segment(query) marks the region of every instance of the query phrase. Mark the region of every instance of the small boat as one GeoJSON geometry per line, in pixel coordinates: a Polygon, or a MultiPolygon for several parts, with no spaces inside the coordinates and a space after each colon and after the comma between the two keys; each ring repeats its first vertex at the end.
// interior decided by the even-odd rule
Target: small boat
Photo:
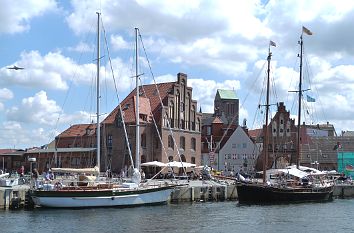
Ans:
{"type": "MultiPolygon", "coordinates": [[[[241,178],[236,184],[239,204],[263,204],[286,203],[311,202],[316,202],[331,201],[333,198],[334,183],[332,181],[324,179],[326,174],[318,174],[306,173],[300,170],[299,162],[300,144],[301,103],[302,87],[302,67],[303,45],[303,34],[300,35],[300,75],[299,88],[298,92],[299,96],[298,122],[297,133],[298,137],[297,140],[298,144],[297,151],[296,167],[285,169],[273,169],[274,180],[272,176],[267,169],[268,161],[268,151],[267,146],[263,146],[263,183],[241,178]]],[[[272,54],[270,50],[270,46],[275,46],[274,42],[270,41],[267,60],[268,61],[267,80],[266,115],[264,130],[264,145],[268,145],[269,140],[268,131],[268,117],[270,102],[269,104],[270,63],[272,54]]],[[[303,32],[310,34],[308,29],[303,26],[303,32]]]]}
{"type": "MultiPolygon", "coordinates": [[[[52,168],[52,172],[71,173],[76,173],[76,179],[69,180],[68,183],[57,182],[54,184],[45,184],[42,186],[37,186],[30,194],[34,204],[41,207],[62,208],[78,208],[101,207],[128,207],[144,205],[166,204],[169,200],[172,192],[177,185],[174,185],[163,182],[152,184],[148,183],[141,183],[141,178],[139,170],[139,162],[133,172],[132,182],[119,184],[120,183],[109,181],[100,181],[99,177],[100,165],[100,132],[99,109],[99,85],[97,85],[97,163],[97,167],[84,169],[58,168],[52,168]]],[[[99,78],[100,56],[98,48],[97,57],[97,84],[99,84],[99,78]]],[[[100,13],[98,13],[98,36],[97,43],[99,49],[99,33],[100,13]]],[[[140,146],[139,137],[137,137],[137,145],[140,146]]],[[[137,42],[137,29],[136,27],[136,44],[137,42]]],[[[137,149],[137,157],[139,157],[139,152],[137,149]]],[[[137,97],[139,89],[137,85],[137,97]]],[[[138,73],[136,77],[138,80],[138,73]]]]}
{"type": "Polygon", "coordinates": [[[0,186],[3,187],[10,187],[19,185],[19,177],[15,176],[16,177],[10,177],[10,174],[8,173],[3,173],[5,174],[0,174],[0,186]]]}

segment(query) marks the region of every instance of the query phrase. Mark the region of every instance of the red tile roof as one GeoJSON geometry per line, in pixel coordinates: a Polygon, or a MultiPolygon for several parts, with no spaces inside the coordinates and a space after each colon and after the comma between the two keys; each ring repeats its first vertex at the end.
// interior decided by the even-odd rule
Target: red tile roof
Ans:
{"type": "Polygon", "coordinates": [[[96,124],[77,124],[71,126],[60,134],[57,136],[61,138],[66,137],[86,136],[91,136],[95,135],[97,126],[96,124]]]}
{"type": "MultiPolygon", "coordinates": [[[[157,122],[161,115],[161,110],[160,100],[156,89],[156,85],[159,92],[164,105],[166,105],[166,99],[171,91],[171,90],[176,82],[169,82],[167,83],[162,83],[156,84],[144,85],[140,87],[140,91],[141,95],[139,98],[139,110],[141,114],[145,114],[149,116],[147,121],[150,121],[150,109],[154,115],[157,122]]],[[[136,88],[120,103],[124,113],[124,121],[127,123],[135,123],[135,104],[136,88]]],[[[108,124],[112,124],[115,119],[119,109],[118,105],[105,119],[102,123],[108,124]]]]}
{"type": "Polygon", "coordinates": [[[255,129],[251,130],[248,130],[248,133],[250,137],[255,139],[260,137],[263,136],[263,129],[255,129]]]}
{"type": "Polygon", "coordinates": [[[14,149],[0,149],[0,155],[3,154],[12,153],[18,151],[14,149]]]}
{"type": "Polygon", "coordinates": [[[215,122],[216,124],[219,123],[223,124],[223,121],[217,116],[216,116],[213,121],[212,123],[214,124],[215,122]]]}

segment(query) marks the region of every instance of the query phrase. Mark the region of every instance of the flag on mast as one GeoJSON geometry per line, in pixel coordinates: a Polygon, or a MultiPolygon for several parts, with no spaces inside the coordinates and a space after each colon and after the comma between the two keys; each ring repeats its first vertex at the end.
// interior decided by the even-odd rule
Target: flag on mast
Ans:
{"type": "Polygon", "coordinates": [[[316,98],[310,97],[312,96],[307,95],[307,102],[316,102],[315,99],[316,98]]]}
{"type": "Polygon", "coordinates": [[[271,39],[269,45],[272,46],[276,47],[276,43],[273,41],[271,39]]]}
{"type": "Polygon", "coordinates": [[[310,31],[310,30],[303,26],[302,25],[302,30],[305,34],[310,35],[314,34],[310,31]]]}

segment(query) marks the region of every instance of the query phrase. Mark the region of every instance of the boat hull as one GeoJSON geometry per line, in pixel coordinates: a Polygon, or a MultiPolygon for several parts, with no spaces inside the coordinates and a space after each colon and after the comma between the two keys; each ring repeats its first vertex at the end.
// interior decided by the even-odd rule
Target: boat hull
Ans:
{"type": "Polygon", "coordinates": [[[173,187],[159,187],[157,188],[151,188],[131,190],[125,191],[113,189],[103,190],[67,190],[45,191],[40,190],[34,191],[30,194],[35,205],[42,207],[59,208],[80,208],[103,207],[126,207],[144,205],[162,204],[167,203],[173,190],[173,187]]]}
{"type": "Polygon", "coordinates": [[[333,198],[333,186],[314,189],[309,187],[287,188],[269,186],[260,184],[255,184],[240,183],[236,184],[238,196],[239,204],[261,204],[290,203],[313,202],[320,202],[331,201],[333,198]]]}

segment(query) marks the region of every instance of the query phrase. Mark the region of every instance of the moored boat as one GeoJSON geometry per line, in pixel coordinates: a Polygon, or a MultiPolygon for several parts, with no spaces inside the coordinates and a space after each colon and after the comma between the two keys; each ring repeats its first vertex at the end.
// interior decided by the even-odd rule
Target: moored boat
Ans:
{"type": "MultiPolygon", "coordinates": [[[[99,78],[100,56],[99,46],[100,42],[100,13],[97,13],[98,17],[98,26],[97,30],[98,34],[97,43],[97,94],[96,98],[97,102],[97,125],[96,129],[97,141],[96,156],[97,168],[74,169],[68,168],[52,168],[53,172],[82,174],[76,175],[76,179],[72,179],[66,182],[58,181],[54,181],[54,184],[48,184],[41,186],[36,185],[35,189],[31,190],[30,194],[34,204],[41,207],[64,208],[78,208],[101,207],[121,207],[158,204],[164,204],[168,202],[172,192],[176,186],[164,182],[157,185],[146,183],[141,183],[141,178],[139,170],[140,166],[139,162],[136,163],[136,168],[133,169],[133,173],[132,182],[128,183],[118,183],[108,179],[108,181],[102,181],[99,176],[100,170],[100,131],[99,108],[99,78]],[[87,176],[89,173],[93,173],[93,176],[87,176]],[[81,176],[85,179],[80,179],[81,176]]],[[[136,121],[139,122],[139,107],[137,107],[136,121]]],[[[137,148],[140,146],[139,137],[137,137],[137,148]]],[[[136,158],[140,157],[138,149],[136,158]]],[[[139,135],[138,124],[137,125],[137,135],[139,135]]],[[[136,30],[136,44],[137,42],[137,28],[136,30]]],[[[137,85],[137,97],[139,89],[137,85]]],[[[138,72],[135,77],[138,79],[138,72]]],[[[135,105],[139,106],[138,101],[135,105]]]]}
{"type": "Polygon", "coordinates": [[[302,67],[303,45],[303,33],[311,35],[312,34],[307,28],[303,27],[303,31],[300,37],[300,72],[299,91],[298,89],[299,100],[297,135],[297,151],[296,166],[288,169],[273,169],[276,174],[276,179],[269,179],[272,177],[267,175],[269,138],[268,133],[268,117],[270,102],[269,104],[270,63],[272,54],[270,50],[270,46],[276,46],[274,42],[270,41],[267,62],[268,60],[267,81],[266,114],[264,130],[263,163],[263,182],[255,182],[241,179],[236,185],[239,200],[239,204],[263,204],[286,203],[311,202],[316,201],[331,201],[333,198],[334,182],[325,179],[325,174],[316,174],[306,173],[300,170],[299,162],[300,144],[301,103],[302,89],[302,67]],[[290,174],[290,169],[292,169],[292,174],[290,174]]]}

